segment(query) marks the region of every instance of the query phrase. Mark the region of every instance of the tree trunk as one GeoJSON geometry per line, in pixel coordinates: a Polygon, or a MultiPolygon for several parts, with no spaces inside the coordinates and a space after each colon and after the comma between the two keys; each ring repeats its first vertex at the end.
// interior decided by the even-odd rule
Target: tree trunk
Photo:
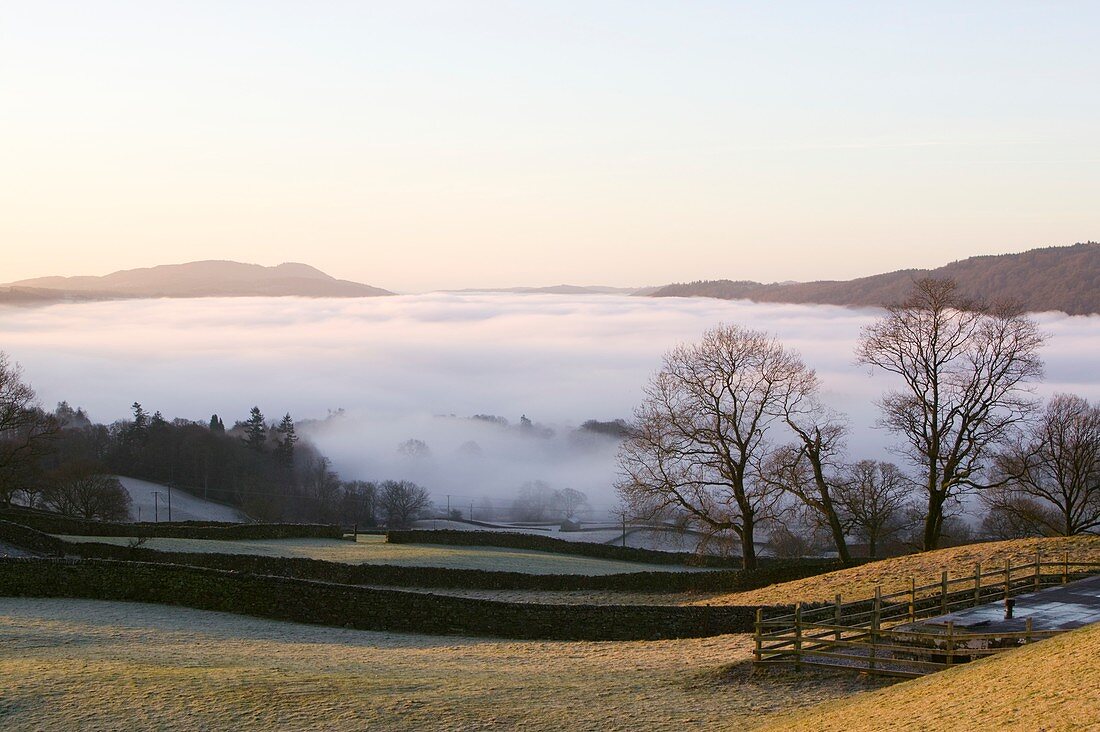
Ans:
{"type": "Polygon", "coordinates": [[[925,522],[923,541],[923,552],[937,549],[941,538],[943,514],[942,514],[945,495],[935,490],[929,496],[928,511],[925,522]]]}
{"type": "Polygon", "coordinates": [[[742,568],[748,570],[753,570],[757,568],[757,562],[754,539],[754,519],[749,515],[743,516],[742,531],[740,535],[741,540],[742,558],[742,568]]]}
{"type": "Polygon", "coordinates": [[[826,479],[822,462],[822,449],[820,437],[813,441],[806,440],[806,453],[812,468],[815,482],[820,499],[820,510],[826,517],[839,558],[844,566],[851,566],[851,557],[846,542],[844,531],[831,499],[829,484],[826,479]]]}
{"type": "Polygon", "coordinates": [[[743,557],[742,568],[748,570],[753,570],[757,568],[757,561],[754,542],[751,536],[747,534],[742,536],[742,553],[743,557]]]}
{"type": "Polygon", "coordinates": [[[829,505],[828,516],[828,520],[835,545],[836,545],[838,556],[844,566],[851,566],[851,555],[846,543],[845,535],[838,518],[832,509],[829,505]]]}

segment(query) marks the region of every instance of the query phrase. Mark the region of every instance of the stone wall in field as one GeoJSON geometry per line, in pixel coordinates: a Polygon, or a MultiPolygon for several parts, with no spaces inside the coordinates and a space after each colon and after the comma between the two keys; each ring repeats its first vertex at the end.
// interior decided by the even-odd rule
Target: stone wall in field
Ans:
{"type": "Polygon", "coordinates": [[[339,526],[312,524],[247,524],[191,521],[185,522],[166,522],[118,523],[87,520],[51,514],[13,509],[0,509],[0,519],[20,524],[50,534],[94,536],[152,537],[198,539],[222,539],[226,540],[245,539],[312,538],[342,538],[343,532],[339,526]]]}
{"type": "Polygon", "coordinates": [[[0,541],[30,552],[52,556],[62,556],[65,552],[66,546],[64,542],[47,534],[17,523],[0,519],[0,541]]]}
{"type": "Polygon", "coordinates": [[[605,606],[511,603],[361,587],[170,564],[84,559],[0,559],[0,595],[81,598],[162,603],[284,620],[371,630],[529,639],[592,640],[633,640],[707,636],[752,631],[755,615],[754,607],[605,606]]]}
{"type": "Polygon", "coordinates": [[[736,557],[725,557],[682,552],[669,552],[588,542],[567,541],[553,537],[521,532],[440,530],[394,530],[386,533],[390,543],[435,544],[470,546],[488,546],[535,550],[587,556],[597,558],[660,564],[671,564],[693,566],[734,568],[740,566],[741,560],[736,557]]]}
{"type": "Polygon", "coordinates": [[[814,575],[839,568],[839,564],[795,561],[768,563],[756,570],[718,570],[693,572],[661,571],[629,572],[609,575],[541,574],[423,566],[417,567],[342,563],[315,559],[201,552],[169,552],[142,547],[134,537],[132,547],[103,543],[64,541],[27,527],[0,520],[0,539],[18,547],[42,554],[197,566],[257,574],[316,580],[341,584],[410,587],[513,590],[643,592],[658,593],[693,592],[731,592],[747,590],[814,575]]]}
{"type": "Polygon", "coordinates": [[[662,593],[691,592],[730,592],[746,590],[821,573],[840,565],[775,565],[752,571],[741,570],[694,572],[633,572],[605,575],[561,574],[543,574],[422,566],[416,567],[389,565],[353,564],[312,559],[238,554],[166,552],[158,550],[86,542],[66,544],[66,553],[85,557],[182,564],[253,573],[310,579],[345,584],[409,587],[512,590],[641,592],[662,593]]]}

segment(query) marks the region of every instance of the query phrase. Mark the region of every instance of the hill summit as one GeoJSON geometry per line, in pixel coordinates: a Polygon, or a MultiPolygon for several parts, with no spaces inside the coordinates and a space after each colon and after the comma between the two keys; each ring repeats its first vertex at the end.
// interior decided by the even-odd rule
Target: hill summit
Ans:
{"type": "Polygon", "coordinates": [[[7,284],[9,299],[99,299],[143,297],[175,297],[297,296],[316,297],[368,297],[394,294],[386,290],[355,282],[337,279],[309,265],[298,263],[285,263],[272,267],[221,260],[207,260],[187,263],[118,271],[104,276],[46,277],[18,281],[7,284]]]}

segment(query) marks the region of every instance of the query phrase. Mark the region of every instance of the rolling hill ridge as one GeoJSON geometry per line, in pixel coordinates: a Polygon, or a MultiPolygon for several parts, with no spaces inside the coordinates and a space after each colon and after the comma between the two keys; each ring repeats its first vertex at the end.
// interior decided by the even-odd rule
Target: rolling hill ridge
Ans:
{"type": "Polygon", "coordinates": [[[12,302],[27,302],[64,299],[83,300],[127,298],[168,297],[173,298],[262,296],[347,297],[367,297],[393,295],[390,291],[364,284],[335,278],[309,265],[297,263],[286,263],[271,267],[220,260],[209,260],[119,271],[103,276],[49,277],[22,280],[5,285],[6,292],[0,290],[0,299],[12,302]]]}
{"type": "Polygon", "coordinates": [[[978,256],[956,261],[935,269],[908,269],[845,281],[825,281],[764,284],[752,281],[710,280],[673,284],[657,289],[651,297],[709,297],[725,299],[746,299],[761,302],[823,304],[851,306],[884,306],[903,300],[913,281],[924,277],[949,278],[957,281],[964,295],[979,302],[1013,302],[1032,312],[1061,311],[1071,315],[1100,313],[1100,243],[1091,241],[1070,246],[1041,248],[1015,254],[978,256]]]}

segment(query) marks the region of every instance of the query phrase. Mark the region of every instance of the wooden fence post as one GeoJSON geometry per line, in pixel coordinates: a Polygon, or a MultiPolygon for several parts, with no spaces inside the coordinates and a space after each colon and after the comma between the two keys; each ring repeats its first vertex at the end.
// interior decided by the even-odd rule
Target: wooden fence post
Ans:
{"type": "Polygon", "coordinates": [[[909,622],[915,622],[916,606],[916,590],[915,577],[911,576],[910,579],[910,588],[909,611],[909,622]]]}
{"type": "Polygon", "coordinates": [[[948,571],[944,570],[941,575],[941,612],[946,614],[947,610],[948,579],[948,571]]]}
{"type": "Polygon", "coordinates": [[[762,608],[758,607],[755,614],[755,647],[754,658],[756,663],[759,664],[762,659],[762,608]]]}
{"type": "Polygon", "coordinates": [[[946,647],[947,653],[946,660],[948,665],[953,665],[954,661],[954,624],[952,620],[947,623],[947,643],[946,647]]]}
{"type": "Polygon", "coordinates": [[[1035,567],[1034,590],[1040,590],[1041,566],[1041,549],[1036,551],[1035,560],[1035,567]]]}
{"type": "Polygon", "coordinates": [[[881,609],[881,585],[876,586],[870,633],[871,646],[869,656],[869,669],[874,671],[877,657],[877,648],[880,625],[881,609]]]}
{"type": "Polygon", "coordinates": [[[795,637],[794,642],[795,664],[796,668],[801,669],[802,653],[802,631],[801,608],[801,603],[797,603],[795,607],[795,637]]]}
{"type": "Polygon", "coordinates": [[[1068,580],[1069,569],[1068,550],[1063,555],[1063,564],[1062,581],[1062,585],[1067,584],[1068,580]]]}
{"type": "Polygon", "coordinates": [[[981,586],[981,563],[975,563],[974,596],[974,605],[975,607],[981,604],[980,596],[981,586]]]}
{"type": "Polygon", "coordinates": [[[1010,577],[1011,573],[1010,560],[1006,557],[1004,568],[1004,599],[1007,600],[1010,596],[1010,577]]]}
{"type": "Polygon", "coordinates": [[[1025,623],[1025,643],[1032,643],[1033,621],[1032,617],[1027,617],[1025,623]]]}
{"type": "Polygon", "coordinates": [[[842,596],[838,592],[835,596],[834,625],[838,627],[835,632],[835,638],[837,641],[841,640],[841,632],[839,626],[841,625],[842,615],[842,596]]]}

